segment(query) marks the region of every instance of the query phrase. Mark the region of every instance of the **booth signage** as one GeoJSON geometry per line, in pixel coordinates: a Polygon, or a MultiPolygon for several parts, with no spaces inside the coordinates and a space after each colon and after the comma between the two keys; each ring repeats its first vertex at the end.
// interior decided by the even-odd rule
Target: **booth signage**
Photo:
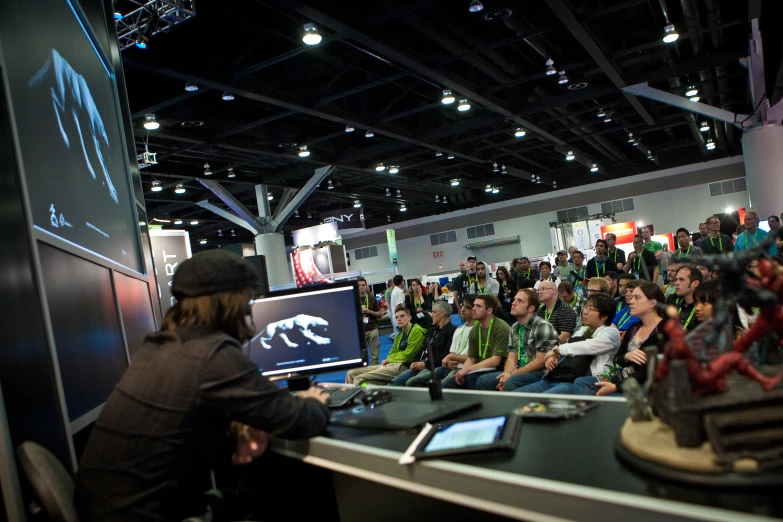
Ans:
{"type": "Polygon", "coordinates": [[[637,233],[636,222],[631,220],[630,222],[616,223],[600,227],[601,238],[605,239],[607,233],[614,233],[616,237],[616,245],[633,243],[633,236],[637,233]]]}
{"type": "Polygon", "coordinates": [[[336,223],[338,231],[342,234],[356,232],[365,230],[364,216],[360,209],[339,209],[332,210],[322,213],[323,223],[336,223]]]}
{"type": "Polygon", "coordinates": [[[393,229],[387,229],[386,233],[387,237],[387,241],[389,250],[390,259],[392,266],[398,266],[398,257],[396,241],[396,231],[393,229]]]}
{"type": "Polygon", "coordinates": [[[191,257],[191,252],[188,232],[181,230],[150,230],[150,243],[155,266],[155,272],[162,313],[164,314],[176,301],[171,292],[171,287],[173,276],[179,264],[191,257]]]}

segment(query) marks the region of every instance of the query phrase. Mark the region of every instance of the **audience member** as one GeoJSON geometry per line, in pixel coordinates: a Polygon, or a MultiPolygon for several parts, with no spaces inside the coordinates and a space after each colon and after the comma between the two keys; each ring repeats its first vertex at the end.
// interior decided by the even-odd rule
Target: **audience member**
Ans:
{"type": "Polygon", "coordinates": [[[379,327],[378,320],[383,314],[380,305],[368,287],[366,279],[358,278],[359,294],[362,309],[365,337],[366,343],[370,353],[370,365],[379,365],[380,347],[378,331],[379,327]]]}
{"type": "Polygon", "coordinates": [[[619,284],[619,279],[620,275],[615,271],[607,271],[602,277],[609,282],[610,288],[610,295],[617,303],[620,299],[619,284]]]}
{"type": "Polygon", "coordinates": [[[635,278],[649,281],[657,283],[660,271],[654,254],[649,250],[644,247],[643,238],[641,234],[635,234],[633,240],[634,252],[629,254],[625,270],[633,274],[635,278]]]}
{"type": "Polygon", "coordinates": [[[698,227],[699,231],[699,237],[693,242],[694,246],[698,246],[700,248],[704,251],[703,241],[704,241],[708,234],[708,228],[706,223],[699,223],[698,227]]]}
{"type": "Polygon", "coordinates": [[[585,278],[586,278],[584,262],[584,254],[580,251],[577,250],[572,253],[573,266],[569,274],[568,281],[570,281],[577,292],[584,296],[586,293],[586,287],[585,278]]]}
{"type": "MultiPolygon", "coordinates": [[[[475,256],[468,256],[466,263],[466,269],[460,276],[456,277],[454,293],[455,304],[459,305],[460,299],[466,295],[475,295],[475,292],[470,291],[474,284],[477,280],[476,269],[477,260],[475,256]]],[[[459,266],[462,267],[462,261],[459,266]]]]}
{"type": "Polygon", "coordinates": [[[432,350],[434,368],[441,367],[442,361],[452,344],[452,338],[456,328],[451,322],[451,306],[443,301],[438,301],[433,305],[432,314],[432,325],[428,330],[423,343],[423,347],[417,361],[410,364],[409,368],[390,381],[390,386],[405,386],[408,380],[415,377],[428,367],[429,353],[428,346],[432,350]]]}
{"type": "Polygon", "coordinates": [[[497,270],[496,275],[498,284],[500,288],[497,297],[504,311],[508,313],[511,307],[511,302],[517,290],[517,285],[506,268],[500,265],[497,270]]]}
{"type": "Polygon", "coordinates": [[[387,359],[383,360],[380,365],[349,370],[346,376],[346,383],[359,385],[370,384],[386,385],[399,375],[406,371],[419,353],[423,346],[423,342],[427,332],[421,326],[412,324],[410,312],[403,304],[395,309],[395,317],[399,330],[387,359]]]}
{"type": "Polygon", "coordinates": [[[667,268],[667,272],[666,283],[663,288],[665,298],[667,298],[672,295],[674,295],[675,289],[675,281],[677,272],[682,265],[682,263],[675,260],[670,262],[667,268]]]}
{"type": "Polygon", "coordinates": [[[509,341],[508,355],[503,371],[486,373],[479,378],[476,385],[476,390],[488,390],[513,391],[519,387],[539,381],[544,373],[544,364],[545,354],[556,346],[558,341],[557,332],[551,324],[536,315],[536,311],[540,305],[537,295],[530,289],[521,289],[517,293],[513,302],[511,312],[516,321],[511,328],[511,337],[509,341]]]}
{"type": "Polygon", "coordinates": [[[583,306],[586,302],[586,298],[577,293],[570,282],[564,280],[558,287],[559,296],[561,301],[574,311],[576,318],[575,329],[581,327],[581,319],[583,306]]]}
{"type": "Polygon", "coordinates": [[[626,264],[626,254],[623,250],[616,247],[616,235],[610,232],[605,235],[605,239],[607,246],[606,256],[614,262],[616,266],[620,269],[626,264]]]}
{"type": "Polygon", "coordinates": [[[540,284],[545,281],[551,281],[558,287],[561,283],[561,279],[552,273],[552,269],[551,264],[547,261],[543,261],[539,263],[539,269],[541,278],[534,286],[534,291],[539,292],[540,284]]]}
{"type": "MultiPolygon", "coordinates": [[[[555,276],[561,281],[567,280],[570,275],[570,272],[573,266],[568,260],[567,254],[563,251],[559,251],[556,255],[556,265],[553,270],[552,266],[550,264],[550,272],[554,271],[555,276]]],[[[541,279],[545,279],[541,266],[541,262],[538,267],[541,272],[541,279]]]]}
{"type": "Polygon", "coordinates": [[[518,277],[518,288],[533,288],[536,282],[541,278],[538,270],[531,268],[529,258],[525,257],[520,257],[518,265],[519,270],[518,277]]]}
{"type": "Polygon", "coordinates": [[[670,265],[676,259],[689,256],[699,256],[703,255],[703,251],[699,246],[691,245],[691,239],[689,231],[683,227],[676,230],[676,237],[678,248],[672,255],[670,258],[670,265]]]}
{"type": "Polygon", "coordinates": [[[390,336],[393,340],[399,334],[399,328],[396,319],[396,311],[399,306],[405,306],[405,298],[404,285],[405,281],[403,276],[398,274],[393,277],[393,287],[390,299],[390,317],[393,328],[393,332],[390,336]]]}
{"type": "Polygon", "coordinates": [[[420,279],[413,279],[409,284],[410,294],[405,295],[405,307],[409,310],[411,317],[411,322],[415,325],[420,325],[426,330],[431,324],[429,313],[432,309],[432,305],[431,296],[423,294],[423,287],[420,279]]]}
{"type": "Polygon", "coordinates": [[[586,278],[601,277],[608,271],[616,272],[618,268],[615,262],[610,258],[606,257],[606,253],[608,246],[606,241],[598,239],[595,244],[595,256],[586,263],[586,278]]]}
{"type": "Polygon", "coordinates": [[[570,246],[568,249],[568,263],[573,264],[574,264],[573,255],[574,252],[578,251],[578,248],[575,246],[570,246]]]}
{"type": "MultiPolygon", "coordinates": [[[[763,240],[766,236],[767,232],[757,227],[760,221],[757,212],[749,211],[745,213],[744,222],[745,230],[739,234],[734,245],[734,249],[738,251],[747,250],[755,247],[757,243],[763,240]]],[[[768,246],[767,252],[771,255],[777,255],[777,248],[774,243],[768,246]]]]}
{"type": "Polygon", "coordinates": [[[642,227],[643,245],[645,249],[651,252],[656,256],[656,260],[660,260],[663,256],[663,245],[659,242],[652,240],[653,230],[652,225],[646,225],[642,227]]]}
{"type": "Polygon", "coordinates": [[[734,250],[734,246],[729,236],[725,234],[720,234],[720,219],[716,216],[709,216],[706,220],[708,231],[707,235],[702,239],[700,247],[705,255],[726,252],[730,252],[734,250]]]}
{"type": "Polygon", "coordinates": [[[699,324],[698,320],[694,318],[695,309],[693,295],[693,291],[700,285],[703,280],[702,272],[696,267],[692,265],[684,265],[679,268],[675,281],[675,296],[669,297],[669,304],[676,306],[679,319],[685,330],[692,330],[699,324]]]}
{"type": "Polygon", "coordinates": [[[493,295],[487,294],[475,296],[473,308],[473,318],[477,321],[469,334],[468,349],[468,357],[463,366],[452,376],[446,377],[442,382],[443,388],[461,388],[474,389],[478,378],[482,376],[483,372],[501,369],[507,354],[510,331],[510,327],[506,322],[495,317],[494,312],[498,307],[496,299],[493,295]]]}
{"type": "Polygon", "coordinates": [[[551,281],[541,281],[538,290],[538,294],[541,305],[536,314],[552,324],[558,333],[558,338],[560,343],[565,343],[574,332],[576,325],[576,317],[575,312],[561,301],[559,297],[556,284],[551,281]]]}
{"type": "Polygon", "coordinates": [[[615,309],[612,299],[605,295],[599,294],[588,298],[582,317],[583,326],[572,341],[554,348],[545,354],[545,366],[548,371],[538,382],[517,388],[515,392],[532,393],[568,394],[573,393],[574,381],[580,377],[592,375],[594,380],[605,372],[621,343],[619,332],[610,326],[615,309]]]}
{"type": "Polygon", "coordinates": [[[612,322],[615,327],[620,331],[622,335],[632,326],[640,320],[630,313],[630,307],[633,297],[633,290],[640,285],[643,281],[634,280],[631,275],[631,279],[621,279],[621,290],[624,294],[624,303],[617,305],[615,317],[612,322]]]}
{"type": "Polygon", "coordinates": [[[610,291],[610,283],[605,279],[601,277],[597,277],[590,279],[587,285],[587,291],[588,297],[592,295],[599,294],[603,294],[613,299],[613,297],[610,291]]]}
{"type": "Polygon", "coordinates": [[[484,262],[478,262],[476,265],[477,278],[470,290],[471,295],[480,295],[487,294],[497,296],[499,292],[499,285],[497,280],[488,276],[487,272],[487,268],[484,262]]]}
{"type": "MultiPolygon", "coordinates": [[[[771,233],[773,233],[780,228],[780,219],[775,215],[771,215],[768,219],[768,225],[771,233]]],[[[781,252],[783,252],[783,241],[778,237],[775,241],[776,251],[776,255],[780,255],[781,252]]]]}

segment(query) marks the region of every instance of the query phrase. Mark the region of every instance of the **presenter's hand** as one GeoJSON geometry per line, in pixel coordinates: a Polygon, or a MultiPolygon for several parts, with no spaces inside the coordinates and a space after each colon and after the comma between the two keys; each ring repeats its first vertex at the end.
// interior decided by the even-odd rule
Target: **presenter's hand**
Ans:
{"type": "Polygon", "coordinates": [[[640,365],[644,365],[647,361],[647,357],[645,352],[641,350],[634,350],[625,354],[624,359],[628,362],[634,363],[640,365]]]}
{"type": "Polygon", "coordinates": [[[237,441],[237,449],[235,453],[232,457],[232,462],[236,465],[242,465],[247,464],[264,453],[267,449],[270,437],[267,432],[238,423],[234,422],[231,427],[231,431],[235,434],[237,441]]]}
{"type": "Polygon", "coordinates": [[[601,396],[608,395],[614,393],[618,391],[617,387],[614,383],[610,382],[596,382],[595,385],[599,388],[596,394],[597,396],[601,396]]]}
{"type": "Polygon", "coordinates": [[[322,404],[325,404],[329,396],[325,393],[319,388],[314,385],[307,390],[298,392],[297,396],[304,399],[307,398],[313,398],[317,400],[322,404]]]}

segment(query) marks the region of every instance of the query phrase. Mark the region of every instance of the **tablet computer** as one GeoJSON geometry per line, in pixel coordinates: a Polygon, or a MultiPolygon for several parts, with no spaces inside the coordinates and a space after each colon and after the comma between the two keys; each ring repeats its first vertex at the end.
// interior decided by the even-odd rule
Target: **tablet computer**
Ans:
{"type": "Polygon", "coordinates": [[[516,413],[470,420],[435,424],[420,442],[413,454],[415,458],[420,459],[481,452],[502,451],[515,451],[521,419],[516,413]]]}

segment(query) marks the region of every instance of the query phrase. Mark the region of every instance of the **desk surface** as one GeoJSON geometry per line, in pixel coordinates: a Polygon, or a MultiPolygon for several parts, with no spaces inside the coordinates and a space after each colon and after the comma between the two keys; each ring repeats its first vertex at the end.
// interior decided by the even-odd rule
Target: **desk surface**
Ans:
{"type": "MultiPolygon", "coordinates": [[[[515,456],[456,458],[420,461],[410,466],[400,466],[396,461],[416,437],[416,431],[380,432],[332,426],[326,435],[307,441],[277,441],[274,446],[277,452],[332,470],[513,518],[528,520],[607,520],[621,517],[636,522],[659,520],[761,520],[767,517],[783,517],[783,506],[777,490],[700,488],[663,481],[628,469],[614,456],[614,444],[627,414],[624,399],[594,398],[599,404],[584,417],[562,421],[524,420],[515,456]]],[[[460,420],[507,413],[531,401],[562,396],[447,391],[443,394],[448,402],[482,401],[482,408],[462,415],[460,420]]],[[[429,401],[426,389],[391,389],[397,400],[429,401]]]]}

